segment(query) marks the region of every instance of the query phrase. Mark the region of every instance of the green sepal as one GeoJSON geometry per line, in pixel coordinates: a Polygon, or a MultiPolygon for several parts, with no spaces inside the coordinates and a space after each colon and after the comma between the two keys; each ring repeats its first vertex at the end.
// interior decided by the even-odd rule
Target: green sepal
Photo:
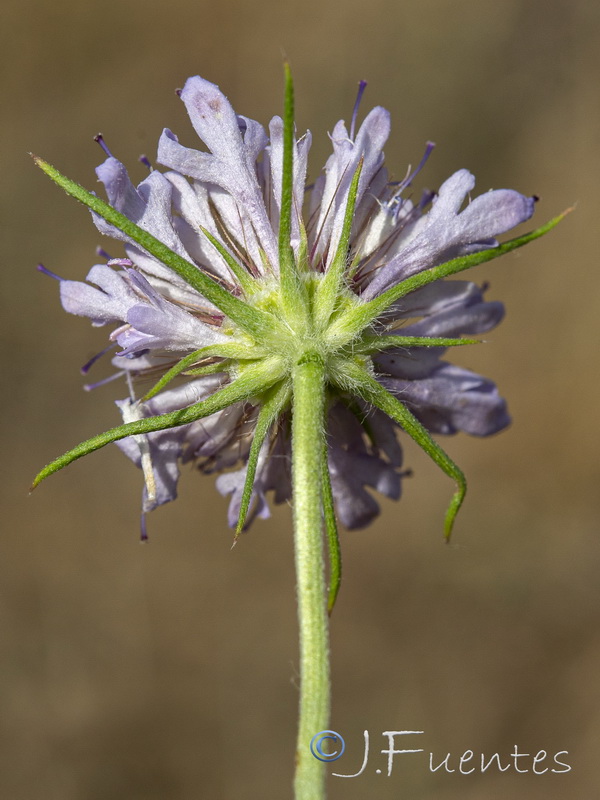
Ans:
{"type": "Polygon", "coordinates": [[[361,263],[361,256],[360,251],[357,251],[354,256],[353,260],[349,265],[346,271],[346,278],[349,282],[353,278],[361,263]]]}
{"type": "Polygon", "coordinates": [[[465,477],[460,469],[434,440],[426,429],[404,405],[361,367],[353,362],[346,361],[342,372],[336,377],[336,384],[343,390],[349,389],[367,402],[381,410],[394,420],[423,450],[440,468],[443,472],[455,481],[457,488],[448,508],[445,519],[445,534],[447,541],[450,538],[455,518],[465,497],[467,486],[465,477]]]}
{"type": "Polygon", "coordinates": [[[236,539],[244,529],[253,489],[257,466],[261,448],[272,426],[288,404],[291,396],[291,388],[288,381],[272,388],[263,399],[254,430],[252,443],[248,457],[245,480],[235,534],[236,539]]]}
{"type": "Polygon", "coordinates": [[[202,359],[212,354],[205,351],[213,350],[211,346],[200,349],[182,358],[162,376],[156,384],[141,398],[142,402],[148,401],[161,391],[176,377],[202,359]]]}
{"type": "Polygon", "coordinates": [[[284,100],[283,133],[282,191],[280,209],[279,234],[278,242],[279,246],[280,269],[282,273],[282,283],[284,272],[288,271],[294,272],[294,257],[291,242],[293,195],[293,155],[294,133],[294,90],[293,81],[289,64],[285,62],[284,67],[285,95],[284,100]]]}
{"type": "Polygon", "coordinates": [[[67,194],[77,199],[109,223],[128,236],[150,254],[171,269],[245,331],[259,341],[266,335],[271,337],[280,327],[273,317],[247,304],[230,293],[211,277],[196,266],[180,256],[149,233],[135,224],[124,215],[96,196],[62,174],[55,168],[37,156],[33,156],[35,162],[51,179],[65,190],[67,194]]]}
{"type": "Polygon", "coordinates": [[[369,335],[364,337],[351,348],[354,354],[370,354],[387,349],[397,347],[447,347],[478,344],[482,343],[482,340],[461,338],[429,337],[391,335],[373,336],[369,335]]]}
{"type": "Polygon", "coordinates": [[[291,242],[293,201],[293,171],[295,124],[294,117],[294,86],[289,63],[284,62],[285,93],[284,98],[282,184],[278,238],[279,272],[281,291],[281,300],[288,319],[294,319],[306,322],[307,298],[306,288],[299,275],[291,242]]]}
{"type": "Polygon", "coordinates": [[[273,273],[273,266],[270,262],[266,253],[263,248],[259,248],[259,253],[262,265],[265,273],[269,274],[273,273]]]}
{"type": "Polygon", "coordinates": [[[531,232],[489,249],[457,258],[418,273],[395,285],[370,301],[356,304],[332,322],[327,332],[330,343],[335,346],[350,341],[382,314],[395,302],[402,297],[437,280],[453,275],[499,257],[544,235],[557,225],[572,209],[567,210],[540,227],[531,232]]]}
{"type": "Polygon", "coordinates": [[[243,265],[239,264],[237,261],[219,241],[204,227],[200,225],[200,229],[221,256],[235,277],[238,281],[247,297],[256,292],[257,288],[255,279],[253,279],[243,265]]]}
{"type": "Polygon", "coordinates": [[[231,359],[223,359],[221,361],[209,364],[203,367],[187,369],[181,373],[187,377],[195,377],[204,376],[212,374],[217,374],[221,372],[228,372],[234,367],[234,361],[231,359]]]}
{"type": "Polygon", "coordinates": [[[328,463],[328,453],[327,442],[324,440],[321,470],[322,503],[329,562],[329,582],[327,606],[329,615],[331,615],[340,589],[342,577],[342,570],[341,551],[328,463]]]}
{"type": "Polygon", "coordinates": [[[233,382],[216,391],[209,397],[184,409],[120,425],[85,441],[47,465],[35,478],[31,488],[34,489],[42,480],[76,460],[115,441],[131,436],[140,435],[181,426],[218,412],[231,405],[248,399],[267,390],[283,376],[282,362],[276,357],[246,369],[243,374],[233,382]]]}
{"type": "Polygon", "coordinates": [[[354,173],[349,190],[342,229],[338,245],[332,261],[324,276],[318,285],[316,291],[314,316],[322,331],[326,328],[339,296],[347,264],[350,241],[359,182],[363,164],[363,158],[361,158],[354,173]]]}
{"type": "Polygon", "coordinates": [[[195,351],[181,359],[161,377],[159,381],[143,396],[142,401],[148,401],[162,390],[169,382],[182,373],[199,375],[215,373],[221,371],[222,364],[217,365],[216,369],[205,367],[189,372],[186,371],[203,358],[216,357],[227,359],[244,359],[251,360],[261,358],[266,355],[262,349],[255,347],[251,348],[240,343],[230,342],[206,346],[195,351]]]}

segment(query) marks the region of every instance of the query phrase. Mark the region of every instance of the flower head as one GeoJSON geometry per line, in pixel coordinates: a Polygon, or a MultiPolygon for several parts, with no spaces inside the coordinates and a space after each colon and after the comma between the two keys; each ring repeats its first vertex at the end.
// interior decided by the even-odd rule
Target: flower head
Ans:
{"type": "Polygon", "coordinates": [[[117,402],[124,424],[79,446],[45,468],[37,480],[111,440],[144,472],[144,511],[175,498],[180,465],[191,461],[205,473],[218,473],[217,489],[230,497],[229,522],[241,531],[255,515],[268,516],[269,493],[276,503],[292,499],[291,453],[296,371],[300,365],[316,363],[326,397],[322,421],[317,414],[313,425],[325,427],[327,469],[317,476],[326,523],[333,525],[333,508],[344,525],[352,529],[368,524],[380,510],[371,489],[396,500],[401,495],[403,431],[414,439],[459,486],[445,524],[448,535],[466,487],[461,473],[430,435],[464,432],[484,437],[509,424],[505,403],[492,381],[445,361],[447,348],[474,342],[470,337],[490,330],[502,320],[503,304],[485,299],[485,289],[469,281],[443,279],[537,238],[557,221],[501,246],[495,238],[532,217],[535,199],[505,188],[470,198],[476,180],[465,168],[456,172],[435,192],[413,195],[412,183],[433,147],[429,144],[420,167],[402,180],[392,180],[384,164],[383,148],[390,134],[390,113],[377,106],[357,125],[358,100],[349,131],[342,120],[333,127],[331,156],[313,186],[306,185],[311,133],[296,138],[293,122],[293,92],[288,70],[285,117],[273,117],[267,132],[258,122],[237,114],[217,86],[199,77],[189,78],[180,94],[204,150],[187,148],[167,129],[159,140],[158,161],[167,171],[154,170],[135,188],[122,164],[110,153],[96,171],[106,190],[109,206],[39,161],[57,182],[92,208],[99,231],[123,242],[127,257],[93,265],[85,282],[62,280],[59,288],[64,309],[108,328],[116,374],[125,378],[129,397],[117,402]]]}

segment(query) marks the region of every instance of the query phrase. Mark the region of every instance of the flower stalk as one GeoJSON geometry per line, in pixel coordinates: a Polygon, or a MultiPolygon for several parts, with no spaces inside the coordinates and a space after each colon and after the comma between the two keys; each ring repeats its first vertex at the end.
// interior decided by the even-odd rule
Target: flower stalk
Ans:
{"type": "Polygon", "coordinates": [[[313,757],[308,746],[315,733],[328,728],[330,709],[330,682],[328,620],[326,603],[322,527],[321,483],[313,478],[320,473],[322,458],[325,405],[325,377],[322,359],[308,355],[293,370],[292,446],[293,514],[300,648],[300,690],[298,734],[296,760],[295,793],[296,800],[319,800],[325,796],[325,782],[324,763],[313,757]]]}

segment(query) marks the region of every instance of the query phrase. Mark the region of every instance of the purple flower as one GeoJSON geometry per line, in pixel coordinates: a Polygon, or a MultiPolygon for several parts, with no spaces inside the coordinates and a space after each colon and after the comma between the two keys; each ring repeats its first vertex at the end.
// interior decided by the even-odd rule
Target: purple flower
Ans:
{"type": "MultiPolygon", "coordinates": [[[[356,108],[350,131],[340,120],[331,133],[333,152],[312,188],[306,185],[311,133],[293,139],[289,247],[305,288],[327,323],[320,326],[318,309],[311,335],[322,335],[326,360],[336,347],[348,364],[357,361],[430,432],[449,435],[461,431],[483,437],[497,432],[509,423],[506,405],[492,381],[445,361],[446,349],[460,337],[481,334],[495,327],[503,319],[503,304],[485,299],[485,290],[466,280],[429,279],[400,295],[354,333],[344,334],[343,322],[403,282],[463,257],[483,252],[486,260],[499,246],[496,237],[532,217],[535,199],[510,190],[489,191],[470,200],[476,179],[464,168],[454,173],[436,193],[426,191],[416,200],[410,187],[419,169],[399,183],[389,178],[382,151],[390,133],[390,113],[379,107],[371,109],[355,134],[356,108]],[[341,276],[335,300],[319,298],[319,287],[338,268],[341,276]]],[[[283,273],[279,232],[285,213],[285,123],[276,116],[267,131],[256,121],[237,115],[218,87],[199,77],[191,77],[180,94],[193,127],[206,150],[190,149],[167,129],[159,140],[158,161],[167,171],[154,170],[135,188],[122,164],[110,154],[96,170],[111,206],[202,273],[253,307],[277,316],[278,281],[283,273]]],[[[85,282],[63,280],[60,285],[62,305],[70,313],[89,317],[94,325],[110,327],[109,340],[120,348],[111,362],[126,379],[130,395],[117,403],[125,423],[186,409],[230,383],[255,356],[250,342],[245,356],[243,337],[223,311],[130,235],[94,213],[99,231],[123,242],[127,259],[92,266],[85,282]],[[144,400],[148,387],[171,369],[175,380],[144,400]]],[[[259,414],[260,401],[251,396],[207,416],[182,425],[121,439],[119,447],[145,473],[144,511],[175,499],[180,463],[193,462],[201,472],[218,473],[217,490],[230,497],[229,523],[235,527],[243,500],[249,457],[259,414]]],[[[372,490],[393,499],[400,498],[403,462],[401,425],[359,393],[354,397],[349,376],[333,380],[327,418],[327,449],[331,488],[338,517],[348,529],[366,526],[380,511],[372,490]]],[[[292,498],[290,404],[284,402],[255,460],[248,525],[252,517],[269,515],[269,496],[278,504],[292,498]]],[[[330,373],[338,374],[334,356],[330,373]]]]}

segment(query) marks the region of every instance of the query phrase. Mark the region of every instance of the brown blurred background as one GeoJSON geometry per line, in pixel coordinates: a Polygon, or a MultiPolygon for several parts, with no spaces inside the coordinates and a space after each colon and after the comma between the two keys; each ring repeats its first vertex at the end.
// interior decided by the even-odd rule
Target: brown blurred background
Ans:
{"type": "Polygon", "coordinates": [[[298,125],[314,132],[310,174],[315,178],[330,149],[326,133],[341,116],[349,119],[359,78],[370,81],[362,111],[380,103],[392,111],[393,133],[385,155],[397,178],[420,159],[427,138],[439,143],[421,180],[433,189],[460,166],[476,173],[479,191],[506,186],[542,196],[536,217],[540,223],[577,201],[577,210],[551,236],[472,274],[509,308],[507,319],[483,347],[460,353],[456,360],[497,380],[515,418],[511,429],[488,441],[461,436],[442,442],[470,477],[470,493],[449,548],[442,541],[442,521],[452,484],[409,442],[406,462],[415,472],[399,505],[388,502],[370,530],[343,534],[345,580],[332,624],[334,699],[332,726],[347,738],[347,754],[332,770],[352,774],[361,763],[363,730],[370,730],[372,756],[365,774],[353,780],[331,779],[330,798],[449,800],[592,798],[600,795],[600,620],[598,500],[598,239],[600,5],[594,0],[370,0],[263,0],[259,2],[4,0],[0,33],[1,113],[4,382],[3,534],[0,540],[0,799],[5,800],[243,800],[290,797],[297,699],[297,643],[289,508],[278,509],[232,551],[224,501],[211,480],[185,471],[178,502],[150,516],[150,544],[137,543],[141,475],[113,447],[78,463],[27,497],[27,485],[40,466],[80,440],[115,423],[116,384],[85,395],[78,367],[103,345],[104,334],[60,311],[55,283],[34,271],[38,260],[65,277],[84,278],[100,239],[85,212],[36,171],[26,153],[34,150],[92,189],[101,152],[91,139],[99,130],[138,181],[145,171],[135,160],[141,152],[153,158],[160,129],[168,125],[191,144],[194,138],[174,89],[197,72],[221,85],[238,111],[265,122],[281,108],[282,52],[290,58],[297,83],[298,125]],[[516,744],[525,753],[568,751],[571,773],[538,775],[514,771],[465,774],[430,773],[426,753],[457,758],[467,749],[507,759],[516,744]],[[424,747],[426,755],[397,757],[393,776],[385,777],[382,730],[425,730],[403,746],[424,747]]]}

